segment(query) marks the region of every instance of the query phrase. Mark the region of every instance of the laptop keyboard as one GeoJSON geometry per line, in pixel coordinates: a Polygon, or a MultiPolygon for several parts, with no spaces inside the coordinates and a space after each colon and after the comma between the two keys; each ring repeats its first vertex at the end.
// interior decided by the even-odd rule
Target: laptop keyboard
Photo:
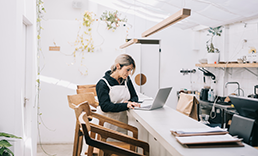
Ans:
{"type": "Polygon", "coordinates": [[[151,106],[152,105],[149,105],[140,107],[141,108],[150,108],[151,106]]]}

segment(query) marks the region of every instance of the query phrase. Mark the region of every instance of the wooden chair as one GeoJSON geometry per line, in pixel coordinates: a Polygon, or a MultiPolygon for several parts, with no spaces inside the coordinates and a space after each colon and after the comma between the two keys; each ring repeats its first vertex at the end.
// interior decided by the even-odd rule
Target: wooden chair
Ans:
{"type": "MultiPolygon", "coordinates": [[[[92,120],[94,118],[98,119],[100,127],[101,126],[103,126],[105,122],[112,124],[130,131],[132,132],[134,138],[137,139],[138,137],[138,130],[137,128],[124,123],[107,117],[94,112],[90,109],[90,105],[89,107],[90,102],[87,102],[87,107],[85,107],[85,111],[87,112],[88,118],[90,120],[92,120]]],[[[70,108],[74,109],[76,106],[89,100],[89,101],[93,101],[90,99],[94,98],[94,95],[91,93],[86,93],[84,94],[68,95],[68,100],[70,108]]],[[[73,156],[77,156],[81,153],[82,145],[82,134],[79,128],[79,123],[77,120],[76,124],[74,141],[73,154],[73,156]]],[[[92,155],[93,151],[93,149],[94,148],[90,147],[88,149],[88,155],[92,155]]],[[[136,150],[134,146],[130,146],[131,151],[132,150],[136,150]]],[[[94,137],[95,137],[95,133],[92,133],[91,136],[94,137]]],[[[107,140],[103,139],[101,140],[105,141],[107,140]]]]}
{"type": "MultiPolygon", "coordinates": [[[[77,85],[77,91],[76,89],[77,94],[79,94],[90,93],[90,92],[94,94],[95,98],[97,96],[96,89],[96,85],[77,85]]],[[[95,103],[90,103],[90,105],[96,108],[97,108],[97,107],[99,104],[97,100],[95,100],[95,103]]]]}
{"type": "Polygon", "coordinates": [[[84,92],[86,93],[77,94],[77,96],[68,96],[69,98],[68,97],[69,106],[70,108],[74,108],[74,105],[72,104],[78,104],[85,101],[89,101],[87,102],[92,106],[96,108],[98,105],[98,101],[96,101],[94,94],[95,93],[89,92],[84,92]]]}
{"type": "Polygon", "coordinates": [[[94,84],[90,84],[92,85],[77,85],[77,94],[82,93],[89,92],[93,92],[95,96],[97,96],[96,89],[96,85],[94,84]]]}
{"type": "MultiPolygon", "coordinates": [[[[93,93],[87,93],[83,94],[78,94],[75,96],[69,96],[68,94],[68,99],[69,107],[73,109],[74,109],[75,106],[86,101],[88,101],[88,103],[92,103],[93,104],[95,103],[95,99],[93,93]]],[[[73,156],[80,156],[81,150],[82,150],[83,136],[82,132],[80,130],[80,125],[77,121],[76,123],[75,130],[74,141],[73,152],[73,156]]],[[[89,118],[89,120],[92,120],[92,118],[89,118]]]]}
{"type": "MultiPolygon", "coordinates": [[[[94,116],[97,115],[89,111],[89,106],[87,102],[84,102],[74,108],[77,120],[81,125],[82,127],[84,136],[87,144],[90,146],[98,148],[103,151],[104,156],[109,156],[113,154],[115,154],[119,156],[128,156],[133,155],[131,156],[149,155],[149,145],[148,143],[129,136],[113,130],[104,127],[100,125],[92,124],[94,123],[89,123],[88,118],[88,113],[94,116]],[[113,145],[106,142],[104,142],[107,138],[111,138],[134,145],[135,146],[141,147],[143,150],[143,154],[137,153],[135,152],[135,148],[132,150],[125,149],[118,146],[113,145]],[[101,140],[96,140],[92,135],[90,135],[94,133],[96,133],[100,135],[101,136],[101,140]],[[93,133],[90,134],[89,134],[90,130],[93,133]]],[[[106,121],[111,120],[110,122],[113,123],[117,120],[114,121],[110,118],[104,117],[106,121]]]]}
{"type": "MultiPolygon", "coordinates": [[[[95,99],[98,99],[96,98],[97,96],[96,89],[96,85],[94,84],[90,85],[77,85],[77,91],[76,89],[77,94],[92,93],[94,94],[95,99]]],[[[96,107],[94,108],[98,108],[97,107],[99,104],[98,100],[95,100],[95,102],[90,104],[92,105],[90,106],[96,107]]],[[[94,151],[94,153],[99,153],[96,151],[92,148],[91,150],[93,154],[93,149],[94,151]]],[[[97,109],[92,109],[92,111],[97,111],[95,110],[97,109]]],[[[87,151],[85,154],[89,155],[88,154],[87,151]]]]}

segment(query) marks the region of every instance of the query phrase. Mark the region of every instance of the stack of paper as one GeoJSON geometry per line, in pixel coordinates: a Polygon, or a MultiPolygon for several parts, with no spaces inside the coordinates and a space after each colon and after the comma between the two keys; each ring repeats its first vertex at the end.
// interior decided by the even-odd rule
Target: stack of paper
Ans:
{"type": "Polygon", "coordinates": [[[236,138],[231,136],[227,131],[218,127],[214,128],[208,127],[207,128],[189,129],[171,129],[171,133],[176,136],[177,141],[183,145],[188,147],[191,148],[199,148],[224,147],[241,147],[245,146],[241,143],[241,139],[236,138]]]}
{"type": "Polygon", "coordinates": [[[172,129],[170,130],[173,135],[178,136],[191,136],[208,135],[221,135],[226,134],[228,133],[226,129],[222,129],[219,127],[207,127],[205,128],[198,128],[182,129],[172,129]]]}

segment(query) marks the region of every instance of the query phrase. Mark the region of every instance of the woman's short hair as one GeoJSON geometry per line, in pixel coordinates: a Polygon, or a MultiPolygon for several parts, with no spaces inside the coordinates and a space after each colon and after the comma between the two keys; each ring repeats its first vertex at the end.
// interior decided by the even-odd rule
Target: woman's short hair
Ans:
{"type": "Polygon", "coordinates": [[[111,73],[112,73],[117,69],[116,66],[118,63],[122,69],[123,66],[127,66],[132,64],[133,65],[132,74],[133,75],[135,71],[136,65],[135,67],[135,62],[131,56],[127,54],[122,54],[120,55],[116,58],[115,62],[111,67],[111,73]]]}

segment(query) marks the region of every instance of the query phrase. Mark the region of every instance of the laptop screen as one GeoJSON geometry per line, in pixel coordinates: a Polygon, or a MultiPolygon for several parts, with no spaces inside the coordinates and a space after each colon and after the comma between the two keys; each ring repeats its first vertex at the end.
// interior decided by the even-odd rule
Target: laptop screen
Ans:
{"type": "Polygon", "coordinates": [[[156,108],[164,106],[164,104],[165,104],[168,97],[172,88],[173,87],[169,87],[167,88],[163,88],[159,89],[159,90],[153,102],[152,107],[152,108],[156,108]]]}

